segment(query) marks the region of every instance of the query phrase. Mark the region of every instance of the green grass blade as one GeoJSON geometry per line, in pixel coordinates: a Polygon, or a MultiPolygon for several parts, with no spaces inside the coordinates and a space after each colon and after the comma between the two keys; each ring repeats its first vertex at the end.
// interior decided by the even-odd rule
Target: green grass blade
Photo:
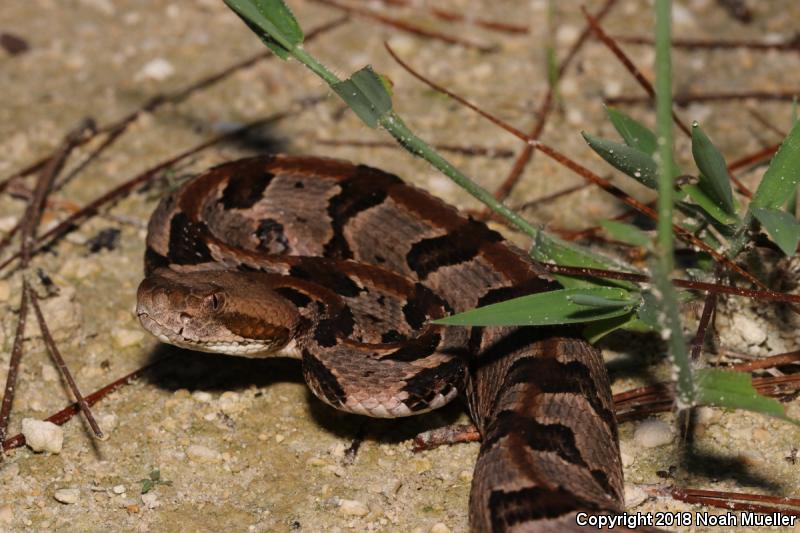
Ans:
{"type": "Polygon", "coordinates": [[[614,108],[607,107],[606,112],[613,125],[628,146],[650,155],[654,154],[657,148],[656,136],[651,130],[634,119],[620,111],[614,108]]]}
{"type": "Polygon", "coordinates": [[[784,205],[795,192],[800,176],[800,123],[796,123],[773,158],[750,204],[750,209],[757,208],[777,209],[784,205]]]}
{"type": "Polygon", "coordinates": [[[629,314],[641,301],[638,295],[619,288],[599,287],[595,288],[563,289],[529,295],[490,305],[434,321],[436,324],[465,326],[539,326],[578,323],[604,319],[629,314]]]}
{"type": "Polygon", "coordinates": [[[733,372],[716,369],[707,368],[696,371],[696,399],[699,404],[738,409],[743,409],[767,414],[784,419],[789,420],[781,403],[774,399],[760,395],[753,386],[750,374],[741,372],[733,372]]]}
{"type": "Polygon", "coordinates": [[[603,220],[599,222],[600,225],[612,239],[635,246],[646,247],[650,247],[651,239],[647,234],[635,226],[625,223],[613,220],[603,220]]]}
{"type": "Polygon", "coordinates": [[[731,215],[735,215],[735,208],[731,186],[726,164],[722,155],[700,127],[696,121],[692,125],[692,154],[700,173],[700,186],[716,203],[722,210],[731,215]]]}
{"type": "Polygon", "coordinates": [[[224,0],[228,7],[232,9],[269,48],[277,55],[283,59],[287,59],[293,50],[303,42],[304,36],[302,29],[287,5],[281,0],[224,0]]]}
{"type": "Polygon", "coordinates": [[[650,155],[627,145],[593,136],[585,132],[582,132],[583,137],[591,148],[611,165],[651,189],[657,188],[657,165],[650,155]]]}
{"type": "MultiPolygon", "coordinates": [[[[578,267],[625,271],[635,273],[639,273],[630,266],[605,256],[596,253],[589,249],[541,232],[535,237],[534,244],[530,251],[531,257],[540,262],[572,267],[578,267]]],[[[623,288],[630,290],[637,290],[637,284],[619,280],[591,278],[556,275],[556,279],[566,288],[587,288],[611,286],[623,288]]]]}
{"type": "Polygon", "coordinates": [[[348,79],[332,85],[333,90],[351,107],[361,120],[371,128],[377,128],[380,119],[392,110],[392,100],[384,79],[368,66],[356,72],[348,79]]]}
{"type": "Polygon", "coordinates": [[[797,249],[798,242],[800,242],[800,223],[790,214],[782,210],[759,208],[751,208],[752,213],[761,224],[773,240],[787,256],[793,256],[797,249]]]}
{"type": "Polygon", "coordinates": [[[701,213],[706,218],[711,217],[717,221],[725,225],[732,225],[738,223],[738,217],[727,212],[699,186],[692,184],[681,186],[680,191],[684,193],[693,200],[695,204],[701,208],[701,213]]]}

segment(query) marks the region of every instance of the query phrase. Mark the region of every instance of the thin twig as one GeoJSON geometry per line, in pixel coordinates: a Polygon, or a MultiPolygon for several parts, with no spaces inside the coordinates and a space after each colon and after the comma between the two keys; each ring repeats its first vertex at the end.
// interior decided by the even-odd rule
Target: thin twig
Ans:
{"type": "Polygon", "coordinates": [[[105,437],[103,433],[92,414],[90,409],[79,389],[54,340],[47,325],[38,302],[38,297],[34,290],[29,290],[28,293],[31,305],[36,316],[42,335],[44,341],[57,367],[66,381],[89,425],[97,438],[104,439],[105,437]]]}
{"type": "MultiPolygon", "coordinates": [[[[466,17],[460,13],[446,10],[430,5],[425,5],[424,8],[435,17],[448,22],[457,22],[464,23],[484,28],[489,30],[513,34],[527,34],[529,30],[528,26],[489,20],[478,17],[466,17]]],[[[406,7],[412,5],[412,2],[408,0],[381,0],[386,4],[406,7]]],[[[415,10],[419,8],[418,3],[414,1],[413,6],[415,10]]]]}
{"type": "MultiPolygon", "coordinates": [[[[502,148],[493,148],[475,145],[467,146],[448,144],[432,144],[435,149],[447,152],[456,153],[467,156],[481,156],[496,159],[507,159],[513,156],[513,151],[502,148]]],[[[313,137],[312,142],[322,145],[338,147],[342,146],[347,147],[355,147],[378,148],[399,149],[403,148],[394,142],[384,141],[373,141],[338,139],[325,139],[313,137]]]]}
{"type": "MultiPolygon", "coordinates": [[[[532,144],[526,144],[515,161],[509,174],[495,192],[495,198],[502,201],[508,197],[520,178],[525,168],[533,156],[535,148],[532,144]]],[[[549,84],[546,92],[536,112],[537,120],[529,131],[528,138],[537,139],[541,136],[552,107],[554,96],[554,85],[549,84]]],[[[591,32],[591,28],[587,25],[559,65],[556,78],[560,79],[580,49],[587,40],[591,32]]],[[[595,18],[600,21],[608,14],[617,0],[607,0],[596,13],[595,18]]],[[[484,216],[488,215],[488,210],[484,211],[484,216]]]]}
{"type": "Polygon", "coordinates": [[[426,29],[408,22],[384,15],[370,9],[349,5],[336,0],[313,0],[318,3],[339,9],[349,14],[353,14],[367,18],[406,32],[423,37],[441,41],[450,44],[476,49],[482,52],[493,52],[497,50],[496,45],[488,45],[426,29]]]}
{"type": "MultiPolygon", "coordinates": [[[[772,42],[761,40],[735,39],[726,40],[714,39],[688,38],[679,38],[673,39],[672,44],[673,48],[683,48],[692,50],[703,49],[721,49],[725,50],[741,48],[746,48],[752,51],[769,51],[771,50],[793,52],[800,50],[800,41],[796,36],[788,40],[777,42],[772,42]]],[[[641,45],[653,45],[653,39],[645,36],[619,35],[615,35],[614,39],[619,42],[628,44],[641,45]]]]}
{"type": "MultiPolygon", "coordinates": [[[[118,389],[126,385],[146,372],[167,361],[174,356],[170,354],[154,362],[144,366],[102,387],[96,391],[86,396],[85,401],[89,406],[93,406],[99,401],[118,389]]],[[[58,412],[45,419],[57,425],[63,425],[81,411],[76,401],[58,412]]],[[[18,434],[2,442],[2,449],[6,451],[23,446],[25,443],[25,438],[22,434],[18,434]]]]}
{"type": "MultiPolygon", "coordinates": [[[[652,102],[655,98],[655,91],[653,86],[618,45],[602,28],[596,19],[590,15],[586,9],[582,6],[582,11],[593,31],[603,44],[605,44],[609,49],[647,93],[652,102]]],[[[687,137],[691,137],[691,132],[673,109],[672,114],[673,121],[687,137]]]]}
{"type": "MultiPolygon", "coordinates": [[[[28,313],[28,293],[29,289],[27,280],[23,278],[20,300],[20,307],[13,347],[11,354],[2,401],[2,405],[0,405],[0,441],[1,443],[7,434],[12,404],[16,390],[16,385],[23,349],[24,335],[28,313]]],[[[2,460],[2,454],[0,454],[0,460],[2,460]]]]}
{"type": "MultiPolygon", "coordinates": [[[[674,103],[679,106],[686,106],[692,103],[705,102],[734,101],[738,100],[751,99],[762,101],[786,101],[790,102],[800,94],[800,89],[795,88],[771,91],[755,89],[751,90],[729,91],[723,91],[703,93],[690,93],[676,94],[674,98],[674,103]]],[[[620,96],[607,98],[608,103],[616,105],[625,105],[649,103],[650,98],[636,95],[624,95],[620,96]]]]}

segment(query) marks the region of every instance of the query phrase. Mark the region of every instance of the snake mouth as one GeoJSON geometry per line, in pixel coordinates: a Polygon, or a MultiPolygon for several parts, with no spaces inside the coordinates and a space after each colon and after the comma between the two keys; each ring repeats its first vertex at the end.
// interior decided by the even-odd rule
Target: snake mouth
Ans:
{"type": "Polygon", "coordinates": [[[263,341],[247,339],[211,340],[194,339],[185,335],[183,326],[177,331],[159,322],[147,313],[140,311],[137,315],[142,327],[162,342],[179,347],[202,352],[247,357],[261,357],[271,355],[286,355],[292,357],[296,357],[294,345],[288,346],[279,352],[273,344],[263,341]]]}

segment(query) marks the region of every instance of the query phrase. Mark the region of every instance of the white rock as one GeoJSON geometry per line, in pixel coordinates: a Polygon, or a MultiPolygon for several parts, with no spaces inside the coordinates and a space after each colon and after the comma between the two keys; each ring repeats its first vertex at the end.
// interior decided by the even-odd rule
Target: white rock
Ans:
{"type": "Polygon", "coordinates": [[[673,437],[672,431],[670,425],[662,421],[654,419],[650,419],[643,422],[638,425],[634,433],[634,440],[641,446],[647,448],[653,448],[664,445],[672,441],[673,437]]]}
{"type": "Polygon", "coordinates": [[[340,501],[339,511],[343,514],[351,516],[365,516],[369,513],[369,509],[365,503],[356,500],[352,500],[342,499],[340,501]]]}
{"type": "Polygon", "coordinates": [[[61,489],[57,489],[54,494],[54,498],[61,503],[68,504],[73,504],[78,502],[80,498],[80,488],[63,488],[61,489]]]}
{"type": "Polygon", "coordinates": [[[756,346],[762,344],[767,338],[767,332],[757,322],[746,316],[738,314],[733,317],[733,321],[732,327],[749,346],[756,346]]]}
{"type": "Polygon", "coordinates": [[[102,430],[107,433],[115,430],[118,425],[118,416],[112,413],[108,413],[101,416],[99,420],[100,425],[102,430]]]}
{"type": "Polygon", "coordinates": [[[159,506],[161,502],[158,502],[158,498],[156,494],[151,492],[149,492],[140,496],[143,503],[148,509],[152,509],[159,506]]]}
{"type": "Polygon", "coordinates": [[[451,533],[451,529],[448,527],[443,523],[440,522],[433,525],[430,530],[430,533],[451,533]]]}
{"type": "Polygon", "coordinates": [[[136,75],[136,79],[149,79],[157,81],[163,81],[174,74],[175,70],[170,62],[163,58],[157,58],[147,62],[136,75]]]}
{"type": "Polygon", "coordinates": [[[117,485],[112,488],[112,492],[117,495],[124,494],[126,490],[125,486],[120,484],[121,485],[117,485]]]}
{"type": "Polygon", "coordinates": [[[192,398],[196,401],[203,403],[209,403],[213,400],[213,396],[209,393],[205,391],[199,391],[199,390],[192,393],[192,398]]]}
{"type": "Polygon", "coordinates": [[[33,451],[40,452],[47,451],[53,453],[59,453],[63,445],[63,432],[62,428],[48,421],[43,421],[31,418],[24,418],[22,421],[22,433],[25,438],[27,444],[33,451]]]}
{"type": "Polygon", "coordinates": [[[637,507],[647,500],[647,494],[638,486],[626,483],[624,487],[624,495],[625,507],[629,509],[637,507]]]}
{"type": "Polygon", "coordinates": [[[186,454],[189,459],[196,462],[207,463],[220,462],[220,455],[217,451],[202,445],[193,444],[186,449],[186,454]]]}
{"type": "Polygon", "coordinates": [[[144,331],[138,329],[116,328],[111,333],[112,341],[116,347],[120,349],[138,345],[144,340],[145,336],[144,331]]]}

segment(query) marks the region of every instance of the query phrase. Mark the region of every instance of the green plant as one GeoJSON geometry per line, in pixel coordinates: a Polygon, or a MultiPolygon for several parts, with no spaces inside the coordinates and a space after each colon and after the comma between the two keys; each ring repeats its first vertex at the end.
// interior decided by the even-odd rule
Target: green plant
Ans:
{"type": "MultiPolygon", "coordinates": [[[[667,343],[676,370],[678,407],[706,404],[754,410],[785,418],[782,406],[776,401],[756,394],[748,375],[694,367],[688,356],[678,309],[679,297],[669,279],[674,267],[673,244],[676,228],[696,241],[718,259],[735,260],[762,226],[784,253],[793,253],[800,238],[800,223],[782,208],[794,194],[800,175],[800,127],[796,123],[771,163],[747,209],[740,216],[723,157],[699,125],[692,124],[692,153],[698,171],[685,184],[672,152],[672,119],[669,0],[656,0],[656,57],[657,133],[617,110],[607,109],[609,119],[622,138],[623,144],[583,133],[587,143],[610,164],[639,183],[658,191],[658,224],[656,240],[634,226],[610,221],[603,225],[616,239],[644,247],[651,256],[652,287],[611,279],[555,275],[565,289],[510,300],[443,319],[438,323],[454,325],[545,325],[587,322],[586,336],[594,340],[618,328],[659,331],[667,343]],[[674,226],[673,208],[684,216],[674,226]]],[[[573,267],[612,270],[639,273],[637,269],[538,230],[471,180],[416,136],[392,109],[392,97],[387,81],[367,66],[342,81],[301,47],[304,33],[283,0],[224,0],[281,59],[295,58],[323,79],[370,128],[383,128],[412,154],[423,158],[535,241],[530,254],[536,261],[573,267]]],[[[698,265],[707,269],[714,267],[698,261],[698,265]]]]}

